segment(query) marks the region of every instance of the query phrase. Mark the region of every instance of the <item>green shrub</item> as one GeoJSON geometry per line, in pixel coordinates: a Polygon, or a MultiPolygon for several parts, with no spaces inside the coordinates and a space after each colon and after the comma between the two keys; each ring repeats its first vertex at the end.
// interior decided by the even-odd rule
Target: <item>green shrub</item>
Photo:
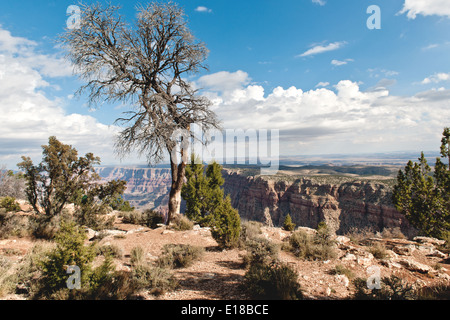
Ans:
{"type": "Polygon", "coordinates": [[[376,243],[371,246],[370,245],[369,251],[375,258],[381,260],[389,258],[389,255],[386,248],[383,244],[377,243],[376,243]]]}
{"type": "Polygon", "coordinates": [[[20,207],[19,203],[17,203],[15,198],[13,197],[4,197],[0,202],[0,207],[6,209],[6,212],[16,212],[21,211],[21,207],[20,207]]]}
{"type": "Polygon", "coordinates": [[[70,221],[74,218],[66,211],[62,211],[62,213],[54,216],[49,216],[41,214],[34,215],[30,219],[30,231],[31,235],[37,239],[41,239],[50,240],[54,238],[60,229],[61,221],[70,221]]]}
{"type": "Polygon", "coordinates": [[[246,241],[246,245],[247,253],[243,258],[244,262],[243,260],[245,266],[249,266],[253,264],[269,264],[277,261],[278,259],[279,247],[267,239],[263,238],[254,238],[246,241]]]}
{"type": "Polygon", "coordinates": [[[231,248],[235,247],[239,244],[239,240],[240,232],[241,228],[240,217],[237,210],[232,207],[230,197],[228,196],[220,203],[219,207],[216,208],[214,214],[214,219],[215,223],[211,231],[211,234],[218,244],[220,248],[231,248]]]}
{"type": "Polygon", "coordinates": [[[204,251],[203,247],[198,247],[189,245],[181,244],[167,244],[163,246],[163,251],[157,262],[160,267],[179,268],[187,267],[193,264],[193,262],[199,259],[202,255],[204,251]]]}
{"type": "Polygon", "coordinates": [[[321,229],[317,234],[311,235],[303,231],[296,231],[289,237],[288,244],[283,247],[289,251],[290,251],[300,259],[311,260],[328,260],[336,257],[336,251],[334,247],[334,242],[333,242],[325,229],[321,229]]]}
{"type": "Polygon", "coordinates": [[[341,265],[336,265],[334,268],[329,271],[329,274],[334,275],[344,275],[349,279],[355,278],[353,277],[355,276],[354,274],[351,270],[341,265]]]}
{"type": "Polygon", "coordinates": [[[159,213],[150,209],[143,212],[138,211],[126,212],[121,213],[123,218],[121,222],[126,223],[140,225],[148,227],[154,229],[158,227],[158,224],[162,224],[164,221],[164,217],[159,213]]]}
{"type": "Polygon", "coordinates": [[[97,248],[97,255],[110,256],[114,258],[118,258],[119,259],[123,257],[123,250],[119,247],[116,245],[104,245],[97,248]]]}
{"type": "Polygon", "coordinates": [[[249,270],[245,273],[245,286],[252,297],[256,299],[271,300],[297,300],[302,298],[302,294],[298,280],[297,282],[298,276],[297,272],[287,265],[281,264],[272,264],[268,265],[255,263],[251,265],[249,270]]]}
{"type": "Polygon", "coordinates": [[[291,218],[290,214],[288,214],[285,219],[283,225],[283,229],[287,231],[294,231],[296,225],[292,222],[292,218],[291,218]]]}
{"type": "Polygon", "coordinates": [[[367,285],[367,280],[362,278],[356,278],[353,283],[356,289],[353,298],[356,300],[413,300],[417,298],[417,293],[413,286],[403,280],[397,276],[392,275],[389,277],[383,277],[381,280],[381,289],[369,289],[367,285]]]}
{"type": "Polygon", "coordinates": [[[0,209],[0,239],[4,238],[13,237],[22,237],[29,236],[31,231],[30,226],[30,221],[29,217],[25,216],[18,215],[14,213],[8,212],[4,209],[0,209]]]}
{"type": "Polygon", "coordinates": [[[165,292],[173,290],[178,286],[178,282],[174,276],[167,269],[159,267],[153,267],[147,264],[141,264],[133,267],[130,276],[130,283],[137,289],[144,289],[149,290],[150,293],[156,295],[164,294],[165,292]]]}
{"type": "Polygon", "coordinates": [[[43,280],[45,284],[44,294],[53,292],[66,287],[66,283],[68,276],[66,272],[67,266],[75,265],[80,268],[81,274],[81,284],[84,288],[89,287],[89,278],[92,273],[91,264],[95,256],[94,246],[85,246],[84,242],[86,239],[86,233],[73,222],[68,222],[62,221],[60,230],[56,233],[55,240],[57,244],[56,249],[51,252],[46,260],[42,264],[43,276],[43,280]]]}

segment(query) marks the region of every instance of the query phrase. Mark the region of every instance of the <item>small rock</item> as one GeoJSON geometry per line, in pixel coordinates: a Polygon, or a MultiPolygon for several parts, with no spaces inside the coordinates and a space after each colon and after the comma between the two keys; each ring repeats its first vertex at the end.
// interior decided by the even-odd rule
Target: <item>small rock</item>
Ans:
{"type": "Polygon", "coordinates": [[[336,243],[340,245],[347,244],[349,241],[350,243],[350,238],[349,238],[345,236],[337,236],[335,239],[336,243]]]}
{"type": "Polygon", "coordinates": [[[201,228],[202,227],[198,224],[195,224],[192,229],[193,230],[200,230],[201,228]]]}
{"type": "Polygon", "coordinates": [[[425,273],[427,273],[431,271],[433,269],[427,265],[419,263],[415,261],[408,259],[403,259],[398,262],[402,265],[407,269],[414,272],[425,273]]]}
{"type": "Polygon", "coordinates": [[[305,227],[301,227],[301,226],[296,228],[296,231],[303,231],[307,233],[307,234],[311,234],[313,235],[317,233],[317,230],[311,228],[305,227]]]}
{"type": "Polygon", "coordinates": [[[168,234],[172,234],[175,232],[171,230],[163,230],[162,233],[163,235],[168,234]]]}
{"type": "Polygon", "coordinates": [[[419,236],[417,236],[412,239],[415,241],[421,243],[425,243],[435,245],[443,245],[445,244],[445,240],[440,240],[435,238],[419,236]]]}
{"type": "Polygon", "coordinates": [[[325,292],[326,296],[330,296],[331,294],[331,288],[329,287],[328,286],[325,292]]]}
{"type": "Polygon", "coordinates": [[[355,255],[351,253],[347,253],[344,257],[341,258],[341,260],[346,261],[356,261],[357,259],[355,255]]]}
{"type": "Polygon", "coordinates": [[[346,287],[348,287],[350,282],[347,276],[345,275],[336,275],[335,278],[337,282],[341,283],[346,287]]]}
{"type": "Polygon", "coordinates": [[[415,249],[415,247],[410,245],[406,245],[408,246],[395,246],[393,249],[394,252],[400,255],[410,256],[413,252],[415,249]]]}
{"type": "Polygon", "coordinates": [[[444,259],[448,256],[446,254],[436,249],[432,251],[433,252],[429,254],[429,256],[436,257],[444,259]]]}

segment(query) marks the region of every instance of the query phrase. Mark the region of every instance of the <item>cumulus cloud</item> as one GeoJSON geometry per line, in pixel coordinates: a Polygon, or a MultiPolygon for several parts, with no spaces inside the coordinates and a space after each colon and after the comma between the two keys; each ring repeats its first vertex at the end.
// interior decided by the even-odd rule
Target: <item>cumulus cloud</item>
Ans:
{"type": "Polygon", "coordinates": [[[424,79],[422,82],[422,84],[438,83],[443,81],[447,81],[450,80],[450,73],[437,73],[433,75],[424,79]]]}
{"type": "Polygon", "coordinates": [[[402,14],[406,13],[409,19],[415,19],[419,15],[428,16],[432,15],[443,16],[450,18],[450,2],[447,0],[405,0],[402,10],[398,13],[402,14]]]}
{"type": "Polygon", "coordinates": [[[112,144],[117,128],[103,124],[91,116],[78,114],[68,114],[64,108],[67,98],[50,98],[44,91],[53,87],[54,77],[65,77],[72,74],[71,68],[61,59],[54,55],[47,55],[36,52],[38,46],[35,42],[22,38],[13,36],[9,31],[0,28],[0,125],[0,163],[6,163],[11,167],[18,163],[22,155],[30,156],[39,160],[41,156],[41,145],[46,144],[49,136],[53,135],[65,143],[72,145],[82,153],[92,152],[101,157],[104,162],[113,159],[112,151],[112,144]]]}
{"type": "MultiPolygon", "coordinates": [[[[223,121],[224,128],[237,129],[280,129],[281,138],[281,154],[305,154],[367,152],[380,152],[404,150],[432,150],[438,148],[442,128],[447,125],[446,121],[450,116],[450,109],[448,105],[450,90],[431,90],[407,97],[391,95],[387,87],[396,83],[392,80],[384,79],[370,90],[363,91],[356,82],[345,80],[340,81],[329,89],[322,87],[327,83],[322,83],[312,90],[307,91],[294,87],[287,88],[277,87],[267,93],[262,86],[252,84],[244,85],[245,81],[241,81],[241,87],[219,91],[215,91],[214,110],[223,121]]],[[[230,78],[234,79],[235,75],[230,72],[230,78]]]]}
{"type": "Polygon", "coordinates": [[[326,52],[337,50],[343,47],[347,43],[344,41],[340,41],[342,42],[335,42],[325,45],[318,45],[314,46],[310,49],[301,54],[296,56],[297,57],[303,57],[315,55],[326,52]]]}

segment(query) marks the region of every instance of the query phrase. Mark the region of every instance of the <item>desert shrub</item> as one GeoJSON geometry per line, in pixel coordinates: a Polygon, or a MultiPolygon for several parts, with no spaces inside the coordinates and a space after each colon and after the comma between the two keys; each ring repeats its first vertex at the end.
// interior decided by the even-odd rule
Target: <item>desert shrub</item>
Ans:
{"type": "Polygon", "coordinates": [[[135,266],[145,264],[145,253],[144,249],[140,246],[139,246],[132,248],[132,249],[130,253],[130,263],[135,266]]]}
{"type": "Polygon", "coordinates": [[[119,259],[123,257],[123,250],[119,247],[116,245],[105,245],[97,247],[96,254],[98,255],[109,256],[115,258],[119,258],[119,259]]]}
{"type": "Polygon", "coordinates": [[[288,239],[288,243],[283,247],[286,250],[290,251],[300,259],[311,260],[328,260],[334,258],[336,254],[334,243],[331,239],[331,237],[327,234],[327,230],[323,229],[315,235],[311,235],[303,231],[297,231],[292,234],[288,239]]]}
{"type": "Polygon", "coordinates": [[[94,230],[99,231],[112,228],[116,217],[112,216],[108,217],[106,214],[108,213],[108,207],[104,205],[91,203],[87,203],[85,204],[81,204],[76,208],[74,216],[76,222],[80,225],[85,226],[94,230]]]}
{"type": "Polygon", "coordinates": [[[351,227],[348,232],[345,233],[345,236],[349,238],[352,242],[356,244],[360,244],[362,242],[367,239],[376,237],[376,234],[373,229],[369,227],[363,228],[351,227]]]}
{"type": "Polygon", "coordinates": [[[157,265],[161,267],[176,268],[180,268],[187,267],[191,265],[203,255],[204,249],[201,247],[183,244],[167,244],[163,246],[163,251],[162,253],[157,261],[157,265]]]}
{"type": "Polygon", "coordinates": [[[298,280],[297,282],[298,276],[297,272],[287,265],[278,263],[274,264],[258,264],[256,263],[251,265],[249,270],[246,272],[244,284],[251,296],[256,299],[279,300],[297,300],[302,298],[302,294],[298,280]]]}
{"type": "Polygon", "coordinates": [[[382,238],[387,239],[404,239],[408,238],[404,235],[399,227],[394,227],[396,228],[384,228],[381,233],[382,238]]]}
{"type": "Polygon", "coordinates": [[[146,210],[143,212],[138,211],[126,212],[122,213],[123,220],[122,218],[123,223],[126,223],[139,225],[146,226],[153,229],[158,227],[158,224],[162,224],[164,221],[164,217],[159,213],[155,211],[151,210],[146,210]]]}
{"type": "Polygon", "coordinates": [[[11,276],[13,272],[13,265],[12,261],[5,257],[1,256],[0,257],[0,297],[1,297],[7,294],[12,293],[16,285],[11,276]]]}
{"type": "Polygon", "coordinates": [[[170,228],[174,230],[181,231],[193,230],[194,223],[190,219],[185,216],[180,214],[175,214],[177,215],[173,215],[170,224],[170,228]]]}
{"type": "Polygon", "coordinates": [[[372,245],[371,245],[369,249],[369,252],[377,259],[381,260],[389,258],[389,254],[387,252],[386,246],[380,243],[376,243],[372,245]]]}
{"type": "Polygon", "coordinates": [[[0,208],[2,208],[6,209],[6,212],[17,212],[21,210],[19,203],[17,203],[15,198],[13,197],[5,197],[0,200],[0,208]]]}
{"type": "Polygon", "coordinates": [[[367,285],[367,280],[362,278],[357,278],[352,281],[355,287],[355,292],[353,298],[356,300],[413,300],[417,298],[417,293],[413,286],[395,275],[391,275],[390,277],[383,277],[381,280],[381,289],[369,289],[367,285]]]}
{"type": "Polygon", "coordinates": [[[448,284],[438,284],[436,285],[423,287],[417,290],[418,299],[421,300],[450,300],[450,285],[448,284]]]}
{"type": "Polygon", "coordinates": [[[259,237],[260,238],[254,238],[247,240],[246,244],[247,254],[243,258],[243,262],[245,266],[249,266],[253,264],[268,264],[278,261],[279,247],[267,239],[259,237]]]}
{"type": "Polygon", "coordinates": [[[0,169],[0,197],[12,197],[20,199],[25,199],[25,180],[23,174],[20,173],[14,174],[14,172],[10,170],[6,170],[4,165],[0,169]]]}
{"type": "Polygon", "coordinates": [[[60,229],[61,221],[72,221],[73,217],[68,211],[64,210],[59,214],[54,216],[50,216],[38,214],[30,217],[30,232],[33,237],[37,239],[41,239],[50,240],[54,238],[60,229]]]}
{"type": "Polygon", "coordinates": [[[19,216],[13,213],[7,212],[3,210],[5,209],[0,209],[0,239],[4,238],[13,237],[24,237],[30,235],[30,222],[28,216],[19,216]]]}
{"type": "Polygon", "coordinates": [[[349,279],[355,278],[353,277],[355,276],[354,274],[351,270],[347,268],[342,265],[336,265],[334,268],[329,271],[329,274],[332,275],[344,275],[349,279]]]}
{"type": "Polygon", "coordinates": [[[178,282],[171,272],[167,269],[156,266],[156,267],[151,266],[147,264],[141,264],[134,266],[130,274],[130,282],[137,290],[142,289],[148,290],[151,294],[155,295],[159,295],[169,291],[174,290],[178,286],[178,282]]]}
{"type": "Polygon", "coordinates": [[[443,245],[439,245],[438,248],[441,251],[447,254],[450,254],[450,232],[446,232],[448,233],[444,233],[442,239],[446,241],[444,243],[443,245]]]}
{"type": "Polygon", "coordinates": [[[287,231],[294,231],[296,225],[292,222],[292,219],[289,213],[285,218],[284,222],[283,223],[283,229],[287,231]]]}
{"type": "Polygon", "coordinates": [[[24,291],[20,293],[26,294],[32,297],[38,293],[42,288],[41,276],[42,274],[41,265],[51,250],[55,246],[51,243],[43,242],[38,242],[33,246],[21,260],[15,269],[13,274],[8,277],[9,282],[14,284],[14,291],[18,286],[24,291]]]}

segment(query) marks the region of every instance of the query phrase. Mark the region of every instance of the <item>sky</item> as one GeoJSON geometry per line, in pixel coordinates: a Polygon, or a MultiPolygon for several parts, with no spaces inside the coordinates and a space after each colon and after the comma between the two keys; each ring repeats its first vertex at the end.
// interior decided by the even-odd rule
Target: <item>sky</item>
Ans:
{"type": "MultiPolygon", "coordinates": [[[[438,151],[443,128],[450,126],[450,0],[440,0],[177,0],[188,16],[188,26],[197,39],[205,43],[209,51],[207,61],[208,69],[190,77],[189,81],[214,103],[212,107],[225,129],[280,129],[280,155],[354,154],[411,151],[438,151]],[[380,13],[369,9],[374,4],[380,13]]],[[[103,164],[145,164],[145,157],[139,158],[135,153],[121,160],[114,153],[115,136],[123,129],[113,123],[131,106],[121,105],[103,105],[93,108],[88,106],[86,97],[73,95],[83,83],[74,72],[56,38],[66,29],[68,19],[67,8],[78,2],[62,0],[29,0],[3,1],[0,7],[0,164],[13,169],[23,156],[29,156],[37,162],[41,159],[42,147],[51,135],[77,149],[81,155],[90,152],[101,157],[103,164]]],[[[122,6],[121,13],[131,23],[136,14],[136,5],[145,1],[110,1],[122,6]]]]}

